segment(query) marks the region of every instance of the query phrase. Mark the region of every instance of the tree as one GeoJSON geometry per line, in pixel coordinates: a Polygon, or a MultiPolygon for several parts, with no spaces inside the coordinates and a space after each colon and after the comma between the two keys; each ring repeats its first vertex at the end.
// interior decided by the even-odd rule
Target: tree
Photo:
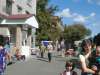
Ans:
{"type": "Polygon", "coordinates": [[[71,25],[65,26],[64,33],[63,31],[63,36],[65,39],[65,41],[66,39],[68,43],[69,42],[74,43],[72,42],[77,41],[83,39],[87,36],[91,34],[91,31],[88,29],[82,24],[75,24],[71,25]]]}
{"type": "Polygon", "coordinates": [[[53,27],[52,26],[52,17],[54,13],[54,12],[58,10],[57,7],[58,6],[53,6],[53,5],[49,7],[48,8],[48,4],[49,0],[38,0],[37,3],[37,15],[36,16],[39,23],[39,27],[36,32],[37,36],[37,38],[36,36],[37,40],[41,41],[42,40],[49,40],[50,38],[50,40],[54,39],[55,36],[56,38],[59,34],[58,35],[59,31],[59,28],[56,27],[56,29],[53,27]],[[54,30],[57,30],[55,32],[54,34],[54,30]],[[54,37],[52,37],[53,35],[54,37]]]}

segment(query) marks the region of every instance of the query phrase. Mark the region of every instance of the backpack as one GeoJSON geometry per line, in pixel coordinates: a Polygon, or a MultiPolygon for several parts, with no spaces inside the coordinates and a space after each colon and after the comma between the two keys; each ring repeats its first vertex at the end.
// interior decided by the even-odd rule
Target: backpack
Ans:
{"type": "Polygon", "coordinates": [[[6,53],[5,48],[4,48],[0,50],[0,72],[3,72],[6,67],[6,53]]]}

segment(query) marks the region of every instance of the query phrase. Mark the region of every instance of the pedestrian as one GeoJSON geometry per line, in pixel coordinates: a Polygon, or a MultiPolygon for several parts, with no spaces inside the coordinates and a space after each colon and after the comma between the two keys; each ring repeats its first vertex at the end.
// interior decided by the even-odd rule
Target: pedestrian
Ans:
{"type": "MultiPolygon", "coordinates": [[[[97,72],[95,72],[99,75],[100,75],[100,74],[98,74],[100,71],[100,43],[96,43],[96,47],[95,51],[92,52],[92,59],[91,57],[92,62],[91,60],[92,66],[96,66],[97,68],[97,72]]],[[[98,39],[98,41],[99,41],[99,40],[98,39]]],[[[94,73],[94,75],[95,75],[95,74],[94,73]]]]}
{"type": "Polygon", "coordinates": [[[60,46],[61,52],[62,57],[65,57],[65,45],[64,41],[65,43],[64,38],[61,42],[60,46]]]}
{"type": "Polygon", "coordinates": [[[8,59],[9,57],[8,65],[11,64],[12,64],[12,60],[11,56],[12,58],[11,52],[10,41],[9,37],[5,37],[5,40],[4,47],[7,51],[9,54],[8,59]]]}
{"type": "Polygon", "coordinates": [[[58,55],[61,55],[61,50],[60,43],[57,44],[57,49],[58,55]]]}
{"type": "Polygon", "coordinates": [[[40,48],[41,58],[44,58],[44,55],[46,47],[45,47],[43,43],[41,43],[40,48]]]}
{"type": "Polygon", "coordinates": [[[89,60],[88,60],[91,55],[92,49],[92,42],[88,39],[84,39],[86,40],[83,40],[81,45],[82,49],[82,53],[80,54],[79,55],[79,59],[82,72],[81,75],[91,75],[96,73],[97,69],[95,66],[91,68],[89,68],[89,60]]]}
{"type": "Polygon", "coordinates": [[[52,57],[53,47],[50,41],[47,47],[48,51],[48,61],[51,62],[52,57]]]}
{"type": "Polygon", "coordinates": [[[6,59],[8,55],[8,53],[4,47],[4,38],[1,34],[0,37],[0,75],[4,75],[4,74],[6,67],[6,59]]]}
{"type": "Polygon", "coordinates": [[[9,54],[11,50],[10,45],[10,41],[9,37],[5,37],[5,42],[4,49],[5,47],[8,53],[9,51],[9,54]]]}
{"type": "Polygon", "coordinates": [[[59,75],[78,75],[77,72],[74,71],[73,68],[74,70],[74,65],[72,61],[66,61],[65,70],[59,75]]]}

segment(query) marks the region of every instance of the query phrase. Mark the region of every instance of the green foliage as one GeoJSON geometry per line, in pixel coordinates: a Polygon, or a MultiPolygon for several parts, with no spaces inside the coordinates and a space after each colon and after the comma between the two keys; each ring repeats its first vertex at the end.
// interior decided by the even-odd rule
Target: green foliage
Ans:
{"type": "Polygon", "coordinates": [[[72,42],[75,41],[80,40],[91,34],[91,31],[88,29],[82,24],[75,24],[66,26],[65,27],[63,35],[65,39],[72,42]]]}
{"type": "Polygon", "coordinates": [[[57,7],[58,6],[53,6],[53,5],[49,7],[48,6],[48,1],[50,0],[38,0],[37,3],[37,15],[36,15],[39,25],[39,27],[36,32],[37,38],[36,36],[37,40],[41,41],[42,40],[46,40],[44,39],[49,40],[50,39],[51,40],[56,39],[58,36],[60,32],[59,28],[57,27],[52,27],[52,17],[54,13],[54,12],[58,10],[57,7]]]}

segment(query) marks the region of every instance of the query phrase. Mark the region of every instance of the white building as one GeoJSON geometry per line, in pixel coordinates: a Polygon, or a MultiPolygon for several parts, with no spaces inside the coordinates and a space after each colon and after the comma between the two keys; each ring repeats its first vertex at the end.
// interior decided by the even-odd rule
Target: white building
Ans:
{"type": "Polygon", "coordinates": [[[2,35],[6,37],[10,37],[10,41],[12,45],[16,45],[16,47],[21,48],[23,45],[28,46],[31,48],[32,47],[35,45],[35,31],[37,27],[38,29],[38,24],[36,18],[35,19],[36,11],[36,0],[0,0],[0,35],[2,35]]]}

